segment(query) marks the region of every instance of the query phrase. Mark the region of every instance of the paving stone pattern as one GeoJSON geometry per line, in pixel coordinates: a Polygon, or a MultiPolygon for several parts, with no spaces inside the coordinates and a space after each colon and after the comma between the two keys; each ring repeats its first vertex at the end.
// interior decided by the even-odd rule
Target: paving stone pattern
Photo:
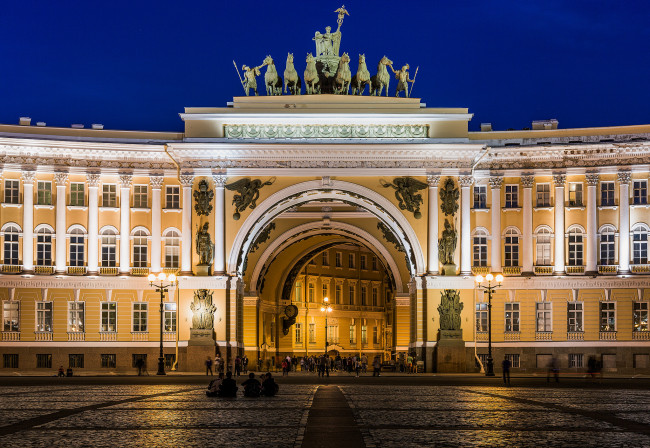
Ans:
{"type": "Polygon", "coordinates": [[[352,384],[322,386],[286,384],[281,386],[278,396],[271,398],[216,399],[205,397],[204,389],[192,384],[168,385],[91,385],[12,387],[0,387],[0,446],[23,447],[179,447],[225,446],[230,447],[273,447],[328,446],[328,434],[337,447],[355,446],[380,447],[464,446],[483,447],[510,446],[539,448],[545,446],[617,447],[650,446],[650,391],[524,387],[364,385],[352,384]],[[349,436],[331,438],[337,426],[349,436]]]}

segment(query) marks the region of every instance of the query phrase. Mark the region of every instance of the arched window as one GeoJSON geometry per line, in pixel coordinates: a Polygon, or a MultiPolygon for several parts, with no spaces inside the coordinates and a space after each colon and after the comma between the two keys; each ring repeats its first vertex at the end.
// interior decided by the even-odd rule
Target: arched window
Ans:
{"type": "Polygon", "coordinates": [[[487,244],[488,234],[485,229],[479,228],[475,230],[473,237],[473,266],[478,267],[483,267],[487,266],[487,244]]]}
{"type": "Polygon", "coordinates": [[[505,252],[504,267],[512,267],[519,266],[519,233],[518,229],[514,228],[507,228],[505,234],[505,252]]]}
{"type": "Polygon", "coordinates": [[[614,227],[610,225],[606,225],[601,227],[599,234],[600,236],[600,258],[599,265],[615,265],[615,235],[616,231],[614,227]]]}
{"type": "Polygon", "coordinates": [[[19,265],[19,241],[20,229],[17,225],[13,224],[9,224],[3,229],[4,235],[4,264],[11,265],[19,265]]]}
{"type": "Polygon", "coordinates": [[[147,267],[147,251],[148,247],[147,240],[148,240],[146,231],[139,229],[141,230],[136,230],[133,234],[133,267],[147,267]]]}
{"type": "Polygon", "coordinates": [[[550,228],[544,226],[537,229],[536,236],[536,266],[549,266],[552,264],[551,255],[551,237],[552,233],[550,228]]]}
{"type": "Polygon", "coordinates": [[[84,266],[84,258],[85,240],[84,242],[85,233],[82,229],[77,227],[72,229],[69,233],[70,235],[70,266],[76,267],[80,266],[84,266]]]}
{"type": "Polygon", "coordinates": [[[180,235],[175,229],[171,229],[166,231],[164,235],[164,245],[165,267],[170,268],[179,268],[180,246],[180,235]]]}
{"type": "Polygon", "coordinates": [[[637,224],[633,229],[633,264],[648,264],[648,234],[649,228],[644,224],[637,224]]]}
{"type": "Polygon", "coordinates": [[[116,267],[116,238],[117,232],[112,228],[107,228],[101,231],[101,267],[116,267]]]}
{"type": "Polygon", "coordinates": [[[568,266],[583,266],[584,256],[584,243],[583,245],[584,237],[584,231],[581,227],[577,226],[572,226],[568,231],[568,266]]]}
{"type": "Polygon", "coordinates": [[[36,262],[37,266],[52,266],[52,230],[46,227],[42,227],[36,231],[37,239],[37,253],[36,262]]]}

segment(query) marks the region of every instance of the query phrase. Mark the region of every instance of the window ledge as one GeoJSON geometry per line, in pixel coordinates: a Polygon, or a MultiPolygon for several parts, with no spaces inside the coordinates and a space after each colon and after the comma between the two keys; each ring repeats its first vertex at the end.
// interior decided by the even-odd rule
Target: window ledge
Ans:
{"type": "Polygon", "coordinates": [[[630,204],[630,208],[643,208],[647,209],[650,208],[650,204],[630,204]]]}
{"type": "Polygon", "coordinates": [[[131,210],[131,211],[140,212],[148,212],[152,209],[148,208],[144,208],[142,207],[136,208],[132,207],[131,210]]]}
{"type": "Polygon", "coordinates": [[[569,206],[569,205],[564,208],[567,210],[579,210],[583,211],[587,208],[585,206],[581,205],[577,205],[569,206]]]}
{"type": "Polygon", "coordinates": [[[68,205],[66,209],[70,211],[73,210],[87,211],[88,207],[86,206],[82,206],[68,205]]]}
{"type": "Polygon", "coordinates": [[[36,204],[35,206],[34,204],[34,209],[39,209],[52,210],[56,207],[54,205],[42,204],[36,204]]]}
{"type": "Polygon", "coordinates": [[[544,210],[548,211],[553,210],[554,207],[551,205],[545,205],[541,206],[537,206],[532,208],[536,211],[540,210],[544,210]]]}
{"type": "Polygon", "coordinates": [[[505,207],[501,210],[505,212],[511,211],[520,212],[521,210],[521,208],[519,207],[505,207]]]}
{"type": "Polygon", "coordinates": [[[488,208],[472,208],[471,211],[474,212],[488,212],[491,210],[488,208]]]}
{"type": "Polygon", "coordinates": [[[618,206],[614,205],[606,205],[604,206],[598,206],[598,210],[617,210],[618,208],[618,206]]]}
{"type": "Polygon", "coordinates": [[[182,209],[180,208],[176,209],[170,208],[165,208],[161,210],[164,212],[162,213],[181,213],[182,211],[182,209]]]}
{"type": "Polygon", "coordinates": [[[2,208],[18,208],[22,207],[23,204],[17,203],[19,204],[11,203],[2,203],[2,208]]]}

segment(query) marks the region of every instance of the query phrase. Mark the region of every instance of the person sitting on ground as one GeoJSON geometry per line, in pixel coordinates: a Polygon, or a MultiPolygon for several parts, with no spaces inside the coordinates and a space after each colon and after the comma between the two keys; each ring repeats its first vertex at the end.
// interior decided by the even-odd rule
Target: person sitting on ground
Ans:
{"type": "Polygon", "coordinates": [[[219,373],[218,378],[211,381],[208,386],[208,390],[206,392],[206,396],[211,397],[217,397],[218,395],[219,388],[224,378],[224,374],[223,373],[219,373]]]}
{"type": "Polygon", "coordinates": [[[241,384],[244,388],[244,397],[259,397],[261,392],[261,383],[255,378],[255,374],[251,372],[248,379],[241,384]]]}
{"type": "Polygon", "coordinates": [[[65,376],[65,372],[63,366],[61,365],[58,370],[58,377],[63,377],[65,376]]]}
{"type": "Polygon", "coordinates": [[[226,374],[226,378],[223,380],[219,386],[218,393],[217,393],[219,397],[235,397],[238,389],[236,382],[232,377],[232,372],[228,371],[226,374]]]}
{"type": "Polygon", "coordinates": [[[277,394],[279,387],[275,381],[270,372],[267,372],[264,380],[262,384],[261,395],[267,396],[271,397],[277,394]]]}

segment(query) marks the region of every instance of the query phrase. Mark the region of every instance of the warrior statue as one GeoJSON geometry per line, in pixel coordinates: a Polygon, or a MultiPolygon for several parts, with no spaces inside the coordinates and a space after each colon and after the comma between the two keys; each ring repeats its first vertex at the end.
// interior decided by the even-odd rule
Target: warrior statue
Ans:
{"type": "MultiPolygon", "coordinates": [[[[337,22],[338,26],[335,32],[331,32],[331,27],[327,26],[324,34],[317,30],[313,39],[316,45],[316,53],[315,58],[318,64],[317,68],[320,76],[329,77],[333,77],[337,70],[339,59],[339,53],[341,41],[341,27],[345,16],[349,14],[343,5],[335,11],[338,15],[337,22]]],[[[329,88],[323,90],[327,93],[331,93],[329,88]]]]}
{"type": "Polygon", "coordinates": [[[244,73],[244,78],[242,83],[246,96],[249,96],[250,89],[253,89],[255,96],[258,96],[256,77],[260,75],[261,73],[260,69],[265,65],[263,64],[256,67],[251,68],[246,65],[241,66],[244,73]]]}
{"type": "Polygon", "coordinates": [[[212,302],[212,292],[206,289],[201,289],[194,292],[194,301],[189,305],[193,313],[192,322],[192,329],[197,330],[211,330],[214,326],[214,312],[216,311],[216,307],[212,302]]]}
{"type": "Polygon", "coordinates": [[[445,330],[456,331],[461,329],[461,312],[463,309],[463,303],[460,302],[460,295],[458,290],[448,289],[441,291],[441,302],[438,308],[440,319],[440,330],[445,330]]]}
{"type": "Polygon", "coordinates": [[[400,92],[403,91],[405,92],[405,97],[408,98],[409,94],[408,82],[414,83],[415,79],[410,79],[408,71],[410,67],[408,63],[399,70],[395,70],[391,65],[390,67],[398,81],[396,92],[395,96],[398,97],[400,92]]]}
{"type": "Polygon", "coordinates": [[[449,220],[445,219],[444,228],[442,233],[442,237],[439,241],[439,257],[441,262],[445,265],[454,265],[454,256],[457,244],[457,231],[452,226],[449,220]]]}
{"type": "Polygon", "coordinates": [[[212,264],[214,249],[214,244],[211,240],[210,234],[208,230],[209,225],[206,221],[198,231],[196,237],[196,252],[199,256],[199,264],[204,266],[212,264]]]}

